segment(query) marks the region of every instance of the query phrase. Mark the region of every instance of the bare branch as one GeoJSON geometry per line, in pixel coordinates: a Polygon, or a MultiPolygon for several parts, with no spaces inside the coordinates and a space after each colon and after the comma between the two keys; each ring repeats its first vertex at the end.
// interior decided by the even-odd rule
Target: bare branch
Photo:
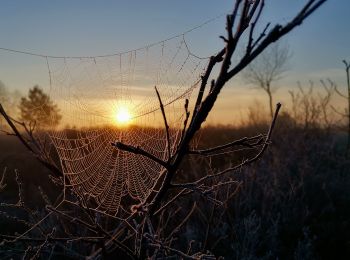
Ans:
{"type": "MultiPolygon", "coordinates": [[[[196,114],[199,109],[200,104],[201,104],[205,88],[207,84],[208,79],[216,63],[220,62],[223,60],[223,56],[225,53],[225,49],[222,49],[216,56],[212,56],[209,61],[207,68],[204,74],[201,78],[201,85],[198,93],[197,98],[194,109],[194,112],[192,116],[192,121],[196,114]]],[[[237,0],[236,4],[238,2],[237,0]]]]}
{"type": "Polygon", "coordinates": [[[187,189],[182,189],[179,193],[174,196],[165,204],[154,213],[154,216],[158,214],[167,208],[168,206],[182,195],[186,195],[193,192],[191,189],[191,191],[187,191],[187,189]]]}
{"type": "Polygon", "coordinates": [[[169,251],[176,254],[184,259],[196,260],[199,258],[191,256],[186,254],[179,250],[172,248],[168,246],[154,243],[150,243],[149,246],[161,250],[161,249],[169,251]]]}
{"type": "Polygon", "coordinates": [[[21,135],[19,131],[5,111],[2,105],[0,103],[0,113],[4,118],[14,133],[20,141],[36,158],[43,165],[57,176],[63,176],[63,175],[62,171],[53,164],[41,158],[40,154],[33,149],[25,138],[21,135]]]}
{"type": "Polygon", "coordinates": [[[162,101],[159,93],[156,86],[155,85],[155,90],[158,98],[160,107],[162,114],[164,122],[166,134],[166,146],[168,153],[168,161],[170,160],[171,156],[171,146],[170,142],[169,127],[166,116],[163,103],[162,101]]]}
{"type": "Polygon", "coordinates": [[[266,29],[264,29],[262,33],[255,43],[253,45],[253,35],[255,28],[256,25],[261,15],[262,11],[264,7],[264,0],[260,0],[262,1],[255,1],[254,3],[254,7],[255,7],[251,12],[251,16],[253,16],[255,12],[255,10],[258,6],[260,3],[260,7],[255,19],[252,23],[250,27],[249,38],[246,49],[246,55],[249,55],[254,47],[257,41],[258,43],[259,38],[264,37],[261,35],[264,35],[266,30],[269,25],[267,25],[266,29]]]}
{"type": "Polygon", "coordinates": [[[189,154],[206,155],[222,150],[236,146],[242,146],[250,148],[253,148],[260,145],[263,141],[264,140],[264,136],[263,135],[260,135],[252,137],[249,138],[245,137],[241,139],[219,146],[207,149],[199,150],[189,150],[188,152],[189,154]],[[254,143],[250,143],[251,141],[255,141],[254,143]]]}
{"type": "Polygon", "coordinates": [[[34,154],[35,154],[35,151],[33,149],[27,142],[20,133],[16,127],[13,123],[12,121],[5,111],[2,105],[0,103],[0,113],[4,118],[7,122],[8,124],[14,132],[15,134],[25,147],[34,154]]]}
{"type": "Polygon", "coordinates": [[[0,182],[0,192],[4,190],[4,189],[7,185],[5,182],[6,170],[8,169],[5,167],[3,171],[2,176],[0,182]]]}
{"type": "Polygon", "coordinates": [[[165,241],[169,241],[173,236],[176,232],[177,233],[180,229],[187,221],[193,213],[197,206],[196,202],[194,202],[190,210],[187,214],[177,226],[173,229],[165,240],[165,241]]]}
{"type": "Polygon", "coordinates": [[[157,163],[165,168],[167,168],[169,167],[168,163],[165,162],[153,155],[144,150],[139,147],[135,147],[130,145],[125,144],[121,142],[114,142],[116,143],[111,143],[112,146],[114,146],[119,149],[125,151],[135,154],[139,154],[148,158],[157,163]]]}
{"type": "Polygon", "coordinates": [[[182,142],[186,129],[188,122],[188,120],[190,116],[190,112],[188,111],[188,107],[189,101],[190,100],[186,99],[184,107],[185,109],[185,118],[184,122],[183,127],[179,141],[179,145],[182,142]]]}
{"type": "MultiPolygon", "coordinates": [[[[92,243],[99,243],[102,239],[103,241],[104,237],[87,237],[81,236],[83,237],[52,237],[48,238],[48,241],[51,242],[65,242],[78,241],[82,241],[92,243]]],[[[18,241],[26,242],[39,243],[44,242],[45,238],[22,237],[18,240],[18,241]]],[[[16,239],[16,236],[8,235],[4,235],[0,234],[0,238],[7,239],[16,239]]]]}
{"type": "Polygon", "coordinates": [[[225,174],[226,173],[234,171],[252,163],[256,161],[261,158],[261,157],[267,148],[270,143],[271,137],[277,118],[281,105],[279,102],[276,107],[275,113],[273,118],[268,132],[263,146],[262,148],[257,155],[250,159],[246,160],[239,164],[233,167],[229,168],[226,169],[218,173],[213,174],[205,176],[192,183],[176,184],[172,184],[172,187],[182,187],[180,188],[187,187],[194,187],[205,181],[225,174]]]}
{"type": "Polygon", "coordinates": [[[347,96],[340,92],[336,84],[335,86],[335,92],[340,96],[346,99],[348,99],[348,96],[347,96]]]}

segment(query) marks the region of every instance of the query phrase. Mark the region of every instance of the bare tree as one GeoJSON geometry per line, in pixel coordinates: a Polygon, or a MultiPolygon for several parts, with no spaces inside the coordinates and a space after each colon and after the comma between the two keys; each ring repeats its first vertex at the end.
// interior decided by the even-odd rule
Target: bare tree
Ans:
{"type": "Polygon", "coordinates": [[[333,108],[337,113],[346,118],[347,118],[348,122],[347,133],[348,131],[347,150],[348,155],[350,152],[350,63],[345,60],[343,60],[344,66],[345,64],[345,69],[347,81],[347,93],[345,94],[338,90],[338,89],[335,85],[335,90],[337,94],[347,100],[347,109],[345,109],[345,113],[340,112],[333,108]]]}
{"type": "MultiPolygon", "coordinates": [[[[18,90],[10,91],[6,85],[0,80],[0,103],[4,108],[5,109],[11,109],[12,116],[13,115],[17,115],[18,111],[17,110],[18,101],[19,101],[21,95],[19,91],[18,90]]],[[[2,131],[9,128],[8,127],[4,126],[3,126],[4,128],[2,131]]],[[[0,118],[0,124],[2,124],[2,122],[3,118],[0,118]]]]}
{"type": "MultiPolygon", "coordinates": [[[[264,8],[264,0],[236,0],[232,13],[227,15],[226,24],[227,35],[221,37],[226,45],[215,55],[210,58],[206,71],[202,75],[201,83],[194,108],[190,112],[187,99],[184,108],[186,115],[183,126],[182,135],[175,151],[170,151],[169,127],[161,96],[155,87],[164,123],[164,131],[167,143],[167,159],[158,158],[141,147],[136,147],[120,142],[111,143],[117,149],[143,156],[162,166],[163,171],[155,187],[146,199],[140,205],[132,205],[133,214],[126,219],[108,226],[104,225],[106,218],[96,213],[89,207],[88,199],[83,192],[72,205],[78,207],[82,213],[78,215],[71,210],[64,210],[61,202],[50,204],[45,209],[49,211],[50,216],[55,215],[67,220],[70,225],[78,225],[84,227],[86,232],[77,231],[77,237],[65,227],[61,233],[61,237],[56,237],[57,229],[43,229],[41,224],[47,217],[40,220],[21,235],[7,238],[6,243],[25,241],[25,243],[40,243],[35,247],[28,246],[25,253],[37,257],[44,248],[53,243],[81,243],[86,241],[94,244],[90,253],[90,259],[98,257],[110,258],[118,252],[119,258],[125,256],[134,259],[155,259],[175,256],[185,259],[214,259],[213,255],[207,251],[205,239],[203,247],[196,251],[192,247],[190,242],[187,251],[174,247],[174,243],[179,237],[178,233],[197,209],[197,204],[191,200],[190,209],[182,216],[180,220],[173,217],[181,208],[169,212],[170,207],[178,200],[184,196],[191,195],[197,195],[219,205],[225,204],[217,196],[219,191],[233,184],[229,178],[229,174],[259,160],[266,150],[271,140],[272,134],[281,105],[277,104],[270,126],[266,134],[243,138],[218,146],[200,150],[191,147],[191,142],[214,106],[216,100],[226,83],[244,69],[269,46],[298,26],[327,0],[308,0],[302,9],[284,26],[278,24],[269,30],[270,24],[266,25],[262,32],[256,34],[255,29],[264,8]],[[179,170],[185,158],[192,156],[205,157],[239,147],[256,150],[253,154],[239,163],[217,171],[210,170],[203,176],[194,176],[187,182],[176,182],[183,179],[174,176],[184,177],[184,172],[179,170]],[[236,64],[232,64],[232,58],[238,44],[242,40],[245,33],[249,36],[246,43],[246,51],[243,56],[236,64]],[[41,228],[37,240],[28,238],[30,231],[41,228]],[[213,70],[215,66],[219,67],[219,75],[213,76],[213,70]],[[167,225],[168,221],[175,221],[174,227],[169,229],[167,225]],[[210,87],[210,91],[204,91],[210,87]]],[[[37,158],[47,167],[52,166],[55,173],[60,173],[59,169],[50,162],[45,163],[44,157],[40,155],[40,149],[36,150],[27,141],[17,129],[12,119],[8,117],[4,110],[0,105],[0,112],[5,118],[18,138],[34,153],[38,153],[37,158]]],[[[207,220],[209,230],[212,217],[207,220]]]]}
{"type": "Polygon", "coordinates": [[[6,88],[4,83],[1,80],[0,82],[0,102],[1,104],[5,104],[7,102],[8,96],[8,92],[6,88]]]}
{"type": "MultiPolygon", "coordinates": [[[[1,80],[0,82],[0,104],[1,104],[6,107],[8,99],[8,92],[3,82],[1,80]]],[[[2,124],[2,117],[0,120],[0,124],[2,124]]]]}
{"type": "Polygon", "coordinates": [[[277,81],[283,77],[284,73],[287,69],[288,62],[291,56],[291,54],[288,45],[282,45],[277,43],[272,45],[263,52],[254,62],[250,63],[247,67],[243,72],[243,76],[246,81],[251,84],[265,91],[268,96],[269,102],[269,108],[270,116],[273,117],[273,93],[277,90],[276,86],[273,86],[273,83],[277,81]]]}
{"type": "Polygon", "coordinates": [[[296,123],[300,124],[302,127],[306,129],[310,127],[325,127],[329,129],[333,123],[331,120],[330,112],[330,102],[335,90],[335,85],[333,81],[329,80],[328,81],[320,80],[320,82],[323,88],[323,92],[319,91],[315,93],[314,83],[310,80],[308,88],[302,86],[300,82],[298,82],[298,89],[289,91],[291,99],[291,114],[296,123]]]}

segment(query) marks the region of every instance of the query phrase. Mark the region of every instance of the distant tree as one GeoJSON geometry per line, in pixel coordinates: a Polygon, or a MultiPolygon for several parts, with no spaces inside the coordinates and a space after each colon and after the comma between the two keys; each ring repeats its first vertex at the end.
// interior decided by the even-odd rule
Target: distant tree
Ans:
{"type": "Polygon", "coordinates": [[[4,104],[3,105],[8,102],[8,93],[7,89],[5,85],[1,80],[0,83],[0,104],[4,104]]]}
{"type": "Polygon", "coordinates": [[[347,149],[347,153],[350,154],[350,62],[348,62],[345,60],[343,60],[345,67],[346,76],[347,88],[346,94],[344,94],[337,89],[337,87],[335,87],[335,89],[338,95],[346,99],[347,101],[347,108],[345,109],[345,113],[341,113],[337,111],[336,112],[346,118],[347,118],[348,122],[348,130],[347,128],[348,134],[347,149]]]}
{"type": "MultiPolygon", "coordinates": [[[[5,85],[1,80],[0,82],[0,104],[1,106],[6,108],[9,107],[9,92],[5,85]]],[[[2,125],[3,119],[4,118],[0,118],[0,124],[2,127],[6,127],[2,125]]]]}
{"type": "Polygon", "coordinates": [[[3,107],[7,109],[11,108],[11,115],[15,115],[17,112],[17,108],[21,95],[21,94],[18,90],[14,90],[10,91],[4,83],[0,80],[0,103],[3,107]]]}
{"type": "Polygon", "coordinates": [[[269,100],[269,108],[270,116],[273,117],[274,110],[273,109],[273,94],[276,90],[276,87],[271,84],[276,81],[282,78],[284,73],[287,69],[288,61],[290,59],[291,55],[290,51],[287,45],[281,45],[277,43],[264,51],[255,61],[248,65],[245,71],[243,71],[243,76],[246,81],[265,91],[268,96],[269,100]]]}
{"type": "Polygon", "coordinates": [[[62,117],[60,114],[60,111],[57,105],[53,103],[53,102],[48,95],[44,93],[40,87],[36,85],[33,88],[29,90],[28,97],[22,97],[20,101],[20,105],[19,106],[21,119],[25,122],[32,123],[30,124],[35,124],[40,127],[57,126],[59,123],[62,117]]]}

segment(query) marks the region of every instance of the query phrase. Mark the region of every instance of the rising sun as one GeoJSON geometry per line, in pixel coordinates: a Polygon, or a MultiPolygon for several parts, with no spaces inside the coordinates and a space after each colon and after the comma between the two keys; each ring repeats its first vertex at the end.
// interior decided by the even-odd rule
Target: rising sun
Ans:
{"type": "Polygon", "coordinates": [[[122,107],[117,110],[115,117],[116,122],[120,124],[128,124],[131,120],[131,115],[128,109],[124,107],[122,107]]]}

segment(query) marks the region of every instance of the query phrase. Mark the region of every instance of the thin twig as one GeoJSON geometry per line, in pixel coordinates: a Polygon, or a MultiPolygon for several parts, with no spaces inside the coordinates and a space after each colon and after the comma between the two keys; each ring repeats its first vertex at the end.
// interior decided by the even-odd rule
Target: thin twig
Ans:
{"type": "Polygon", "coordinates": [[[157,157],[140,148],[141,147],[136,147],[122,143],[123,142],[114,142],[116,143],[111,143],[112,146],[114,146],[119,149],[125,151],[135,154],[139,154],[148,158],[152,160],[165,168],[168,168],[169,166],[168,164],[157,157]]]}
{"type": "MultiPolygon", "coordinates": [[[[105,238],[103,237],[51,237],[47,240],[49,241],[58,242],[65,242],[78,241],[82,241],[92,243],[97,243],[101,240],[105,238]]],[[[25,243],[29,242],[36,243],[40,243],[46,240],[45,239],[45,238],[22,237],[18,239],[17,240],[17,241],[21,241],[25,243]]],[[[6,235],[0,234],[0,238],[7,239],[15,239],[18,237],[11,235],[6,235]]]]}
{"type": "Polygon", "coordinates": [[[5,182],[6,171],[7,169],[5,166],[4,168],[0,182],[0,192],[4,190],[4,189],[7,185],[5,182]]]}
{"type": "Polygon", "coordinates": [[[264,136],[262,135],[257,135],[259,136],[249,137],[251,138],[245,137],[226,144],[207,149],[199,150],[189,150],[188,153],[190,154],[205,155],[210,154],[214,152],[222,150],[236,146],[242,146],[250,148],[253,148],[260,145],[263,141],[264,140],[264,136]],[[257,141],[253,143],[248,143],[251,141],[255,141],[253,140],[257,140],[257,141]]]}
{"type": "Polygon", "coordinates": [[[149,246],[161,250],[161,249],[169,251],[178,255],[184,259],[197,260],[199,259],[196,257],[191,256],[186,254],[179,250],[163,245],[153,243],[149,243],[149,246]]]}
{"type": "Polygon", "coordinates": [[[169,241],[169,239],[171,239],[175,233],[179,232],[179,231],[184,224],[186,223],[193,213],[194,211],[197,207],[197,206],[196,202],[194,202],[190,210],[182,220],[170,233],[165,240],[165,241],[169,241]]]}
{"type": "Polygon", "coordinates": [[[171,146],[170,141],[169,126],[167,120],[166,114],[165,113],[164,106],[159,93],[156,86],[155,85],[155,90],[158,98],[160,107],[162,114],[165,128],[166,134],[166,146],[168,153],[168,161],[170,160],[171,156],[171,146]]]}
{"type": "Polygon", "coordinates": [[[186,190],[188,189],[182,189],[179,193],[174,196],[165,204],[154,213],[154,215],[156,215],[165,210],[168,206],[182,195],[184,195],[194,192],[192,191],[193,190],[189,191],[186,190]],[[185,194],[185,191],[187,191],[187,192],[185,194]]]}
{"type": "MultiPolygon", "coordinates": [[[[247,45],[246,49],[246,53],[249,54],[254,46],[253,45],[253,35],[255,28],[256,25],[261,15],[262,11],[264,7],[264,0],[259,0],[255,1],[253,10],[251,10],[251,16],[253,16],[255,12],[255,11],[259,4],[260,4],[260,7],[258,12],[256,16],[254,21],[252,23],[250,27],[248,44],[247,45]]],[[[260,35],[259,39],[261,37],[260,35]]],[[[264,30],[263,33],[264,35],[264,30]]]]}
{"type": "Polygon", "coordinates": [[[186,129],[189,117],[190,117],[190,112],[188,110],[189,100],[187,99],[186,98],[184,107],[185,111],[185,118],[182,131],[180,137],[179,141],[179,145],[180,145],[183,139],[186,129]]]}

